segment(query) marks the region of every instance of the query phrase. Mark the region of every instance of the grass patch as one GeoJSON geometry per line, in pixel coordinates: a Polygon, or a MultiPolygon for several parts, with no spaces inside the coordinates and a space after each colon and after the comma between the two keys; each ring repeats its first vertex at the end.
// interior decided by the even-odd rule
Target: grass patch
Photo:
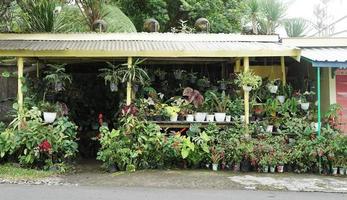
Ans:
{"type": "Polygon", "coordinates": [[[5,165],[0,165],[0,178],[5,179],[16,180],[21,179],[30,180],[34,180],[46,178],[57,174],[55,172],[38,170],[32,169],[26,169],[22,168],[9,164],[3,164],[5,165]]]}

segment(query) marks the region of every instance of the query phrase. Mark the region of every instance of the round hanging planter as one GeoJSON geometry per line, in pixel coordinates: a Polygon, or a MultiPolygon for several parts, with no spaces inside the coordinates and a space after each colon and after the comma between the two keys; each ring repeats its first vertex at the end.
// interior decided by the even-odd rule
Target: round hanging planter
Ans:
{"type": "Polygon", "coordinates": [[[243,86],[243,90],[246,92],[250,92],[252,89],[252,87],[250,86],[243,86]]]}
{"type": "Polygon", "coordinates": [[[59,92],[63,90],[63,83],[59,82],[55,83],[54,87],[56,92],[59,92]]]}
{"type": "Polygon", "coordinates": [[[112,83],[111,82],[110,87],[111,92],[116,92],[118,89],[118,87],[116,83],[112,83]]]}
{"type": "Polygon", "coordinates": [[[43,116],[45,124],[46,123],[53,123],[55,120],[57,116],[57,113],[53,112],[43,112],[43,116]]]}
{"type": "Polygon", "coordinates": [[[269,85],[268,88],[271,94],[272,93],[274,94],[277,93],[278,89],[278,86],[276,85],[269,85]]]}
{"type": "Polygon", "coordinates": [[[279,101],[282,105],[285,101],[285,96],[281,95],[280,95],[276,97],[279,101]]]}
{"type": "Polygon", "coordinates": [[[308,110],[309,108],[310,103],[308,102],[304,103],[300,103],[302,111],[303,110],[308,110]]]}

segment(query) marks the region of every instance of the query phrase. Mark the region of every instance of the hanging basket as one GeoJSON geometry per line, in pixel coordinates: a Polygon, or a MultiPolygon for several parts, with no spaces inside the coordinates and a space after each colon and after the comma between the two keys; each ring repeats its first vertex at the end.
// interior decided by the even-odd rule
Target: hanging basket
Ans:
{"type": "Polygon", "coordinates": [[[250,86],[243,86],[243,90],[246,92],[250,92],[252,89],[252,87],[250,86]]]}

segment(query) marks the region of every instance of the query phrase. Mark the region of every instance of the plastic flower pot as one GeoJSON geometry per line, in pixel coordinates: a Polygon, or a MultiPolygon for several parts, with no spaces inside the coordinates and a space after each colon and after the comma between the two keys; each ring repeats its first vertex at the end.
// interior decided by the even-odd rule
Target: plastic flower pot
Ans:
{"type": "Polygon", "coordinates": [[[264,173],[268,173],[269,169],[269,167],[267,166],[263,166],[262,169],[263,174],[264,173]]]}
{"type": "Polygon", "coordinates": [[[270,171],[271,173],[275,173],[275,166],[270,166],[270,171]]]}
{"type": "Polygon", "coordinates": [[[212,167],[213,171],[218,171],[218,164],[212,164],[212,167]]]}
{"type": "Polygon", "coordinates": [[[242,115],[240,117],[241,122],[245,122],[245,117],[246,116],[242,115]]]}
{"type": "Polygon", "coordinates": [[[207,115],[206,120],[206,121],[211,122],[215,121],[214,120],[215,115],[207,115]]]}
{"type": "Polygon", "coordinates": [[[341,167],[339,169],[339,175],[344,175],[345,173],[345,168],[341,167]]]}
{"type": "Polygon", "coordinates": [[[204,122],[206,118],[207,114],[208,113],[197,112],[194,117],[195,117],[195,121],[200,122],[204,122]]]}
{"type": "Polygon", "coordinates": [[[276,97],[281,104],[283,104],[285,101],[285,96],[281,95],[276,97]]]}
{"type": "Polygon", "coordinates": [[[194,120],[194,115],[188,114],[186,117],[186,121],[189,122],[193,122],[194,120]]]}
{"type": "Polygon", "coordinates": [[[227,122],[231,122],[231,116],[230,115],[226,115],[225,120],[227,122]]]}
{"type": "Polygon", "coordinates": [[[235,172],[239,172],[240,170],[240,163],[237,163],[233,165],[233,171],[235,172]]]}
{"type": "Polygon", "coordinates": [[[225,121],[226,113],[215,113],[215,118],[217,122],[224,122],[225,121]]]}
{"type": "Polygon", "coordinates": [[[271,125],[268,125],[266,129],[266,132],[272,133],[273,131],[273,127],[275,126],[271,125]]]}
{"type": "Polygon", "coordinates": [[[210,168],[210,164],[207,164],[205,165],[208,170],[210,168]]]}
{"type": "Polygon", "coordinates": [[[44,112],[43,114],[44,122],[47,123],[53,123],[55,121],[57,114],[58,113],[52,112],[44,112]]]}
{"type": "Polygon", "coordinates": [[[268,88],[271,94],[272,93],[274,94],[277,93],[278,89],[278,86],[274,85],[270,85],[269,87],[268,85],[268,88]]]}
{"type": "Polygon", "coordinates": [[[338,168],[336,167],[332,167],[332,175],[337,175],[338,171],[338,168]]]}
{"type": "Polygon", "coordinates": [[[282,173],[284,172],[284,166],[283,165],[279,165],[278,167],[277,165],[277,172],[282,173]]]}
{"type": "Polygon", "coordinates": [[[170,121],[175,122],[176,122],[178,118],[178,114],[172,114],[170,117],[170,121]]]}
{"type": "Polygon", "coordinates": [[[308,110],[309,108],[310,103],[308,102],[304,103],[299,104],[301,105],[301,109],[304,110],[308,110]]]}
{"type": "Polygon", "coordinates": [[[55,86],[55,91],[58,92],[62,91],[63,89],[63,84],[61,82],[57,82],[56,84],[55,82],[54,88],[55,86]]]}
{"type": "Polygon", "coordinates": [[[250,86],[244,86],[242,87],[245,92],[250,92],[252,89],[252,87],[250,86]]]}

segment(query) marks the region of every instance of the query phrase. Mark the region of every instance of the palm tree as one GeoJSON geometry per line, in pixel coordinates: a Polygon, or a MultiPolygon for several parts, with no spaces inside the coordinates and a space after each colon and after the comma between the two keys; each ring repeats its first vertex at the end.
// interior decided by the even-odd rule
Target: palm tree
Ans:
{"type": "MultiPolygon", "coordinates": [[[[85,18],[90,29],[92,31],[94,30],[95,24],[98,20],[103,20],[103,18],[109,13],[104,12],[103,7],[102,9],[103,6],[106,2],[106,0],[77,0],[75,1],[84,17],[85,18]]],[[[106,26],[106,24],[103,25],[106,26]]]]}
{"type": "Polygon", "coordinates": [[[258,21],[260,9],[260,4],[259,0],[248,0],[246,4],[250,18],[251,18],[252,26],[252,30],[253,34],[258,34],[258,21]]]}
{"type": "Polygon", "coordinates": [[[307,22],[305,19],[301,18],[290,18],[292,19],[288,19],[284,20],[284,27],[289,38],[290,37],[303,37],[305,36],[305,32],[308,26],[307,27],[307,22]]]}
{"type": "Polygon", "coordinates": [[[262,0],[261,2],[261,6],[262,12],[264,16],[265,33],[269,35],[270,34],[274,34],[276,29],[280,24],[281,21],[285,15],[285,14],[287,10],[287,5],[285,5],[282,1],[278,0],[262,0]]]}

